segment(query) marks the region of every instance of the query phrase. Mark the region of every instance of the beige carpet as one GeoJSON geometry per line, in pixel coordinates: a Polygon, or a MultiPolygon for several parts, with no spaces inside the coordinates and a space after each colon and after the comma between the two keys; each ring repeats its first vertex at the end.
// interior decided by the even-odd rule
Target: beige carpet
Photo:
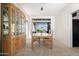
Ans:
{"type": "Polygon", "coordinates": [[[22,49],[19,53],[16,54],[16,56],[78,56],[79,54],[79,48],[69,48],[67,47],[63,44],[56,40],[54,40],[53,47],[54,48],[50,49],[41,45],[40,47],[36,47],[33,49],[30,48],[26,46],[26,47],[22,49]]]}

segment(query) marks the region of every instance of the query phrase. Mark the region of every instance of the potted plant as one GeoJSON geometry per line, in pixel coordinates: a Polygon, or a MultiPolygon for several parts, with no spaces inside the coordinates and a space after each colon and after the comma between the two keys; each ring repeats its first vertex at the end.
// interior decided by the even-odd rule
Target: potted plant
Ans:
{"type": "Polygon", "coordinates": [[[37,33],[38,32],[42,33],[44,31],[41,29],[37,29],[37,33]]]}

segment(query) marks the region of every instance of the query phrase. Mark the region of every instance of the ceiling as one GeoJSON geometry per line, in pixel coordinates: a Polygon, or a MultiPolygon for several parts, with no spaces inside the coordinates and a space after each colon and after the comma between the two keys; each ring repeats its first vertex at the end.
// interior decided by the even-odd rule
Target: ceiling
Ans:
{"type": "Polygon", "coordinates": [[[64,7],[68,5],[67,3],[19,3],[18,5],[22,7],[30,16],[54,16],[60,12],[64,7]],[[43,11],[41,11],[41,7],[43,7],[43,11]]]}

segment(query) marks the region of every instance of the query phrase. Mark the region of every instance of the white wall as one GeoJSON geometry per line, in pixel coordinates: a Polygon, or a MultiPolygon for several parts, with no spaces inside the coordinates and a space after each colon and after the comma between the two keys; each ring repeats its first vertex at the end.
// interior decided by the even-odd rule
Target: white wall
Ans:
{"type": "Polygon", "coordinates": [[[77,11],[75,10],[79,9],[79,4],[77,4],[73,3],[75,4],[70,4],[63,9],[56,17],[56,32],[55,30],[56,34],[56,39],[63,43],[68,47],[72,47],[72,15],[71,17],[72,13],[72,12],[77,11]]]}

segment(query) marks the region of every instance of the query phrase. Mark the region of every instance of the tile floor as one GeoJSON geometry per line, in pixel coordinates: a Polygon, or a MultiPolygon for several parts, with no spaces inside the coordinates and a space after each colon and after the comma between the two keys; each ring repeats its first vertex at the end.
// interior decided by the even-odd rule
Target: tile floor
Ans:
{"type": "Polygon", "coordinates": [[[33,49],[27,47],[23,48],[20,52],[15,55],[18,56],[79,56],[79,48],[78,47],[72,48],[67,47],[63,44],[56,40],[52,41],[55,43],[53,43],[53,47],[54,48],[50,49],[41,45],[40,47],[36,47],[33,49]]]}

